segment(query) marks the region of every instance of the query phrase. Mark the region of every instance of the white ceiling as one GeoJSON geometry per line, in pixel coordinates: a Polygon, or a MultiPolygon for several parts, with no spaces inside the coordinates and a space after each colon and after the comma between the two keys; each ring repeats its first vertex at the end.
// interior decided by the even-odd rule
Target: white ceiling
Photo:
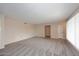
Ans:
{"type": "Polygon", "coordinates": [[[8,3],[4,4],[0,4],[0,13],[4,14],[5,15],[11,16],[19,18],[19,19],[24,21],[28,23],[36,24],[45,23],[51,23],[57,21],[64,20],[68,18],[79,6],[79,4],[74,3],[76,4],[70,3],[24,3],[26,4],[22,3],[18,3],[14,4],[13,3],[7,4],[8,3]]]}

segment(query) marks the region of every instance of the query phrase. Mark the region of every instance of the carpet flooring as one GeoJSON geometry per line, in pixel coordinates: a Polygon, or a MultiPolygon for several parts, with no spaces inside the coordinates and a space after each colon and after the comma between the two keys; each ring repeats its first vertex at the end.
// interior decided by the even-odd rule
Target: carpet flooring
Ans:
{"type": "Polygon", "coordinates": [[[49,39],[37,37],[33,37],[35,38],[32,38],[24,40],[14,43],[7,45],[6,45],[4,49],[0,50],[0,55],[3,56],[79,56],[79,52],[74,48],[70,45],[69,44],[65,39],[49,39]]]}

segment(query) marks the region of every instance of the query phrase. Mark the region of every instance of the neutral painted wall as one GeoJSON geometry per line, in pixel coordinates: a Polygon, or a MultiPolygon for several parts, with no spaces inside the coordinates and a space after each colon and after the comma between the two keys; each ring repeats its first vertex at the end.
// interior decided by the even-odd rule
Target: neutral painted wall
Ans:
{"type": "Polygon", "coordinates": [[[9,17],[5,17],[5,36],[6,40],[5,38],[5,44],[7,44],[11,43],[25,39],[29,38],[34,36],[34,29],[32,24],[24,24],[24,22],[16,20],[15,18],[9,17]]]}
{"type": "MultiPolygon", "coordinates": [[[[61,22],[61,23],[50,24],[51,26],[51,38],[56,38],[54,39],[60,38],[65,39],[66,38],[65,34],[66,36],[66,30],[65,26],[66,28],[66,23],[65,22],[61,22]]],[[[44,26],[49,24],[38,24],[39,25],[35,25],[35,30],[36,36],[45,37],[45,29],[44,28],[46,27],[44,26]]]]}
{"type": "MultiPolygon", "coordinates": [[[[17,20],[16,18],[10,17],[5,16],[4,18],[4,16],[0,16],[0,48],[2,48],[7,44],[8,44],[18,41],[30,38],[35,36],[44,37],[45,36],[44,33],[45,35],[44,30],[44,26],[47,24],[37,24],[39,25],[35,24],[37,25],[31,24],[24,24],[24,22],[22,21],[17,20]]],[[[65,25],[64,24],[66,23],[62,22],[64,23],[50,24],[51,26],[51,38],[65,38],[65,36],[63,36],[65,33],[65,25]]]]}
{"type": "Polygon", "coordinates": [[[43,30],[44,26],[45,25],[39,24],[41,25],[36,24],[38,25],[35,25],[35,32],[36,36],[40,37],[44,37],[44,28],[43,30]]]}
{"type": "Polygon", "coordinates": [[[4,48],[4,16],[2,15],[0,15],[0,49],[4,48]]]}

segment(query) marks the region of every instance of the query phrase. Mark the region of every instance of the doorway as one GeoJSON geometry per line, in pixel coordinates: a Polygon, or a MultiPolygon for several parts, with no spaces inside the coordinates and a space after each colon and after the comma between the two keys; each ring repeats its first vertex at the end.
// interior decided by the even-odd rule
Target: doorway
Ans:
{"type": "Polygon", "coordinates": [[[45,38],[51,38],[51,26],[49,25],[45,25],[45,38]]]}

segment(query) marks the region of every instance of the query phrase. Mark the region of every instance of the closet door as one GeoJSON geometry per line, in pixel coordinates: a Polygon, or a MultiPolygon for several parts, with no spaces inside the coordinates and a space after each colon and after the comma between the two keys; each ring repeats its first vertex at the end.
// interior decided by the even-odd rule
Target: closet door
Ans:
{"type": "Polygon", "coordinates": [[[59,24],[58,26],[58,30],[57,33],[58,31],[57,35],[58,33],[58,38],[64,39],[63,38],[64,32],[63,34],[64,30],[62,24],[59,24]]]}

